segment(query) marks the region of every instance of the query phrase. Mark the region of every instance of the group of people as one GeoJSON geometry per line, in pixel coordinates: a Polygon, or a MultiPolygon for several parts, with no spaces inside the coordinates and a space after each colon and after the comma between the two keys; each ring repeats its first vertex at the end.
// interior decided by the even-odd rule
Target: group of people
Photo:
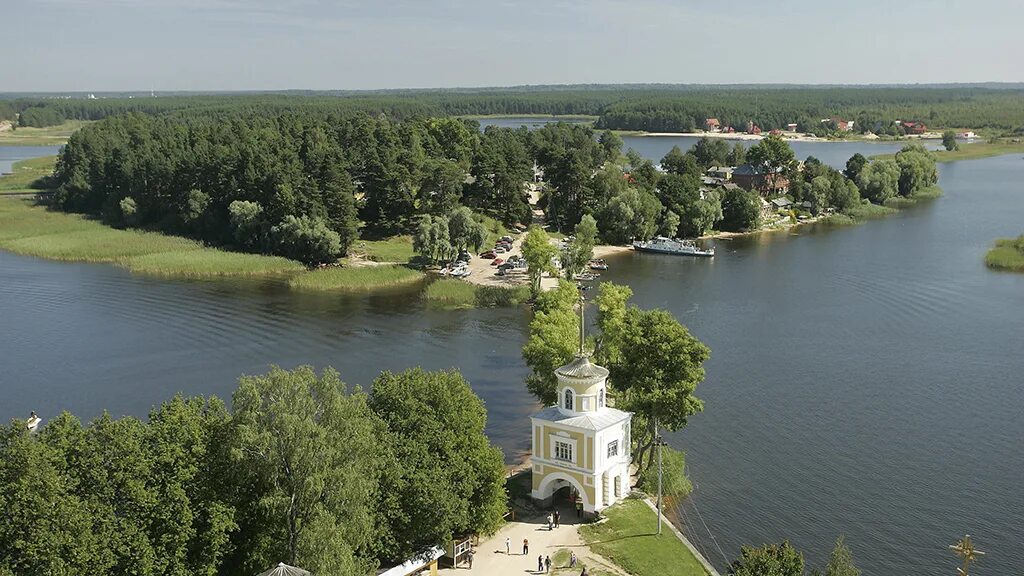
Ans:
{"type": "Polygon", "coordinates": [[[552,513],[549,513],[546,518],[549,532],[554,528],[558,528],[560,523],[560,514],[558,510],[556,510],[552,513]]]}
{"type": "MultiPolygon", "coordinates": [[[[538,556],[537,573],[550,573],[552,564],[552,560],[550,556],[542,554],[538,556]]],[[[548,526],[548,530],[559,527],[560,521],[560,514],[557,510],[545,516],[548,526]]],[[[574,551],[570,551],[570,555],[568,568],[575,568],[578,562],[578,558],[574,551]]],[[[529,539],[524,537],[522,545],[522,553],[524,556],[529,554],[529,539]]],[[[505,542],[507,555],[511,555],[511,537],[506,537],[505,542]]],[[[588,571],[584,568],[579,576],[588,576],[588,571]]],[[[472,556],[470,556],[469,563],[472,568],[472,556]]]]}

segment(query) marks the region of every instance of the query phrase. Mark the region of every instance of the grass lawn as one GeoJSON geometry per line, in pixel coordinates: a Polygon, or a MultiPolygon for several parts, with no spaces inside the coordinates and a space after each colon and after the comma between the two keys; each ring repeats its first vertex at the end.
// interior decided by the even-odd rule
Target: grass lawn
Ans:
{"type": "Polygon", "coordinates": [[[525,286],[516,287],[480,286],[461,280],[452,278],[443,278],[431,283],[424,292],[424,298],[431,307],[450,310],[455,309],[465,309],[477,307],[494,307],[515,306],[528,300],[530,296],[529,287],[525,286]]]}
{"type": "Polygon", "coordinates": [[[686,546],[675,536],[666,522],[661,537],[655,534],[656,515],[642,500],[628,499],[604,511],[608,519],[604,523],[581,526],[580,533],[591,549],[635,576],[704,576],[707,572],[686,546]]]}
{"type": "Polygon", "coordinates": [[[52,174],[57,157],[52,155],[38,158],[14,162],[11,173],[0,177],[0,193],[11,191],[24,191],[30,189],[34,181],[52,174]]]}
{"type": "Polygon", "coordinates": [[[363,254],[371,260],[379,262],[387,262],[406,263],[415,257],[413,249],[412,237],[407,235],[393,237],[383,240],[359,240],[352,252],[363,254]]]}
{"type": "Polygon", "coordinates": [[[1011,238],[1000,239],[996,240],[994,247],[988,251],[985,257],[985,261],[986,265],[992,268],[1014,271],[1019,272],[1024,272],[1024,234],[1015,239],[1011,238]]]}
{"type": "Polygon", "coordinates": [[[576,576],[585,568],[590,576],[614,576],[614,573],[592,566],[581,560],[578,560],[576,565],[573,569],[568,568],[570,561],[570,550],[566,549],[560,549],[552,555],[552,574],[562,574],[576,576]]]}
{"type": "Polygon", "coordinates": [[[136,272],[183,277],[251,276],[301,271],[305,268],[300,263],[279,257],[229,252],[207,247],[194,240],[152,232],[116,229],[78,215],[52,211],[35,204],[33,200],[20,198],[0,198],[0,249],[24,255],[66,261],[115,263],[136,272]]]}
{"type": "Polygon", "coordinates": [[[11,130],[0,132],[0,145],[18,145],[22,146],[45,145],[63,145],[73,133],[90,122],[78,120],[70,120],[60,125],[43,128],[22,127],[11,130]]]}
{"type": "Polygon", "coordinates": [[[358,291],[409,285],[423,280],[425,276],[422,272],[400,265],[379,265],[377,266],[342,267],[331,267],[319,269],[297,275],[289,280],[289,286],[296,290],[319,291],[358,291]]]}

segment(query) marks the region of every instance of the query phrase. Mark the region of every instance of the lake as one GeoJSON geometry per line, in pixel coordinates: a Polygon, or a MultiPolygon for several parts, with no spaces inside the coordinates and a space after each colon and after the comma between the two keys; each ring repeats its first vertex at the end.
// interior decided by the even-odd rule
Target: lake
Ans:
{"type": "MultiPolygon", "coordinates": [[[[638,306],[667,308],[712,348],[706,381],[697,388],[707,407],[683,431],[667,435],[672,445],[687,451],[689,472],[698,490],[680,509],[685,529],[718,567],[737,556],[740,546],[790,538],[814,566],[822,564],[836,536],[843,532],[865,574],[950,574],[958,563],[947,547],[968,532],[987,554],[971,573],[982,576],[1019,573],[1024,553],[1024,276],[989,271],[981,260],[992,239],[1024,232],[1024,160],[1015,155],[939,166],[945,197],[891,217],[848,228],[809,227],[714,243],[718,253],[712,261],[629,253],[611,258],[603,279],[630,284],[638,306]]],[[[459,368],[489,407],[488,433],[513,462],[529,447],[529,414],[538,407],[522,386],[527,371],[520,356],[530,316],[523,308],[442,312],[425,309],[414,289],[364,296],[295,294],[276,281],[168,281],[135,276],[113,266],[49,262],[0,252],[0,418],[24,417],[33,409],[48,419],[66,409],[87,420],[103,412],[144,416],[151,406],[177,393],[229,396],[239,375],[265,372],[269,364],[335,366],[347,383],[369,385],[380,370],[459,368]]]]}
{"type": "MultiPolygon", "coordinates": [[[[789,141],[798,160],[803,160],[812,155],[824,163],[839,169],[843,169],[847,160],[856,153],[861,153],[867,156],[897,153],[907,142],[839,141],[789,141]]],[[[685,152],[689,149],[701,138],[698,134],[693,136],[623,136],[623,152],[633,148],[643,156],[657,162],[675,145],[685,152]]],[[[511,117],[479,118],[481,130],[489,126],[512,128],[526,126],[531,130],[562,121],[570,123],[588,123],[586,119],[572,119],[566,120],[556,117],[511,117]]],[[[724,139],[731,148],[738,141],[748,148],[757,142],[748,140],[724,139]]],[[[941,143],[933,140],[920,141],[929,149],[936,150],[941,148],[941,143]]]]}
{"type": "Polygon", "coordinates": [[[14,163],[23,160],[58,154],[62,146],[6,146],[0,145],[0,174],[10,173],[14,163]]]}

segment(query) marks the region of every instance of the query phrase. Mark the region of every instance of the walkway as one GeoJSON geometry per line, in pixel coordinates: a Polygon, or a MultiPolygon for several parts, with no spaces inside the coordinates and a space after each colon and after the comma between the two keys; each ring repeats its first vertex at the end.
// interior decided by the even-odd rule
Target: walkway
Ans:
{"type": "MultiPolygon", "coordinates": [[[[525,574],[543,574],[537,571],[538,555],[551,556],[553,561],[557,552],[564,549],[572,550],[591,571],[595,568],[605,573],[623,576],[628,575],[606,559],[591,552],[578,533],[575,513],[567,506],[560,509],[561,517],[560,527],[549,531],[544,516],[539,516],[510,522],[490,538],[481,541],[475,552],[472,570],[464,565],[457,568],[446,568],[439,570],[440,574],[459,576],[470,574],[505,576],[521,576],[525,574]],[[529,554],[523,554],[523,539],[529,539],[529,554]],[[506,537],[510,540],[510,554],[506,554],[506,537]]],[[[567,565],[557,566],[552,564],[552,573],[579,574],[579,568],[569,572],[567,565]]]]}

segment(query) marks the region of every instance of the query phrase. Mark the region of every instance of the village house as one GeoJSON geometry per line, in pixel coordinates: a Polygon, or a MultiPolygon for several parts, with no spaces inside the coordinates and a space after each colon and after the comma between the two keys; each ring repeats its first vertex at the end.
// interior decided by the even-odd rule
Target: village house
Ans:
{"type": "Polygon", "coordinates": [[[723,166],[711,166],[706,172],[707,176],[715,179],[720,182],[724,182],[730,179],[733,171],[733,167],[723,166]]]}
{"type": "Polygon", "coordinates": [[[832,118],[825,121],[830,122],[835,130],[839,131],[848,132],[852,131],[854,127],[855,121],[851,120],[847,120],[837,117],[832,118]]]}
{"type": "Polygon", "coordinates": [[[757,124],[752,121],[748,121],[746,131],[746,133],[754,135],[760,134],[762,130],[757,124]]]}
{"type": "Polygon", "coordinates": [[[977,134],[972,131],[966,131],[958,133],[957,138],[966,140],[973,139],[977,138],[977,134]]]}
{"type": "Polygon", "coordinates": [[[896,125],[902,126],[906,134],[911,135],[922,135],[928,130],[925,124],[921,122],[911,121],[896,121],[896,125]]]}
{"type": "Polygon", "coordinates": [[[744,164],[735,168],[732,173],[731,180],[738,186],[747,190],[756,190],[763,194],[769,195],[788,192],[789,187],[789,181],[780,169],[773,174],[762,167],[749,164],[744,164]]]}
{"type": "Polygon", "coordinates": [[[707,118],[705,122],[705,130],[709,132],[721,132],[722,130],[720,121],[716,118],[707,118]]]}
{"type": "Polygon", "coordinates": [[[581,326],[579,352],[571,362],[555,370],[557,399],[556,405],[545,408],[531,416],[532,442],[532,498],[543,507],[548,507],[557,499],[574,501],[584,515],[591,516],[625,497],[629,492],[630,437],[631,413],[607,406],[607,387],[608,369],[592,363],[584,351],[583,302],[581,298],[580,305],[581,326]]]}
{"type": "Polygon", "coordinates": [[[787,132],[794,133],[798,131],[798,124],[796,123],[788,123],[787,126],[787,132]]]}

